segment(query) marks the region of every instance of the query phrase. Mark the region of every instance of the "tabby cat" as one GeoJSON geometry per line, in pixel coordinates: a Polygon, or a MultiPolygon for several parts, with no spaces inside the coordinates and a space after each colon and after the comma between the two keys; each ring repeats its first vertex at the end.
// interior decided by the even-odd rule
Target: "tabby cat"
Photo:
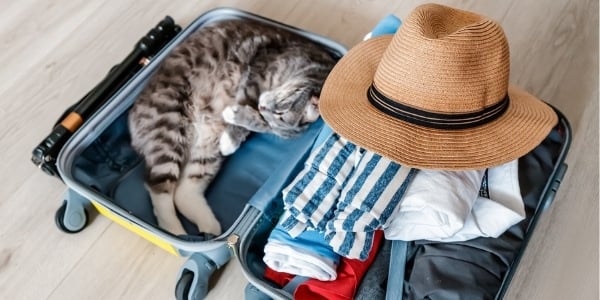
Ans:
{"type": "Polygon", "coordinates": [[[284,30],[249,20],[226,20],[204,26],[187,38],[166,57],[139,96],[128,114],[133,148],[144,158],[146,169],[145,183],[160,227],[176,235],[186,233],[176,214],[176,210],[196,224],[200,232],[219,235],[222,227],[205,200],[204,192],[218,171],[225,156],[232,154],[251,132],[270,132],[285,138],[292,137],[300,133],[319,117],[317,104],[322,84],[335,62],[328,52],[308,40],[284,30]]]}

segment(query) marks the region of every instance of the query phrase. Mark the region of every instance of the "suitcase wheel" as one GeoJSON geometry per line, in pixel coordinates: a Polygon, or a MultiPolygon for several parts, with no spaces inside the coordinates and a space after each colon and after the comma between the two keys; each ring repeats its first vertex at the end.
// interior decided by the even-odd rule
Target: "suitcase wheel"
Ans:
{"type": "Polygon", "coordinates": [[[71,210],[69,214],[66,214],[67,210],[67,201],[64,201],[55,214],[55,222],[58,228],[62,231],[70,234],[77,233],[83,230],[87,224],[89,218],[87,210],[81,206],[81,210],[71,210]]]}
{"type": "Polygon", "coordinates": [[[177,300],[184,300],[189,298],[189,294],[192,284],[194,277],[194,276],[193,272],[184,272],[178,281],[175,288],[175,295],[177,300]]]}
{"type": "MultiPolygon", "coordinates": [[[[188,259],[181,269],[177,277],[177,282],[175,288],[175,298],[178,300],[198,300],[205,299],[209,289],[209,280],[214,271],[218,268],[213,260],[207,256],[201,253],[195,253],[188,258],[188,259]]],[[[218,250],[227,250],[223,248],[218,250]]]]}

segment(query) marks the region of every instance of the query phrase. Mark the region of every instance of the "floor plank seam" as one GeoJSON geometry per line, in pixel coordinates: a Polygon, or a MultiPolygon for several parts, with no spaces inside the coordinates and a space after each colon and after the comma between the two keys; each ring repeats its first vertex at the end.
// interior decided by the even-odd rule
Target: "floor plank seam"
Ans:
{"type": "Polygon", "coordinates": [[[70,269],[65,275],[56,285],[53,290],[49,293],[47,299],[50,299],[55,293],[62,285],[65,281],[74,271],[79,265],[80,263],[88,254],[105,234],[106,234],[110,227],[110,226],[114,224],[111,222],[99,233],[97,237],[83,253],[77,260],[70,269]]]}

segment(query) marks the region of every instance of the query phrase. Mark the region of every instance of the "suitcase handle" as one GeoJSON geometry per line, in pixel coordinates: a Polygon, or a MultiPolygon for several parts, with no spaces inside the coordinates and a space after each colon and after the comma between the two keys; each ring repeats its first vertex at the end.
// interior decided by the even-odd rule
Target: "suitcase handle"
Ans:
{"type": "Polygon", "coordinates": [[[408,242],[399,240],[394,240],[393,239],[391,249],[389,270],[388,273],[389,275],[386,290],[386,300],[402,300],[404,288],[404,280],[406,267],[408,242]]]}
{"type": "Polygon", "coordinates": [[[181,27],[175,23],[171,16],[167,16],[153,28],[135,44],[134,48],[122,62],[112,67],[104,79],[103,79],[81,99],[64,112],[49,135],[32,151],[31,161],[46,173],[60,178],[56,165],[56,160],[60,151],[64,145],[77,129],[118,90],[142,68],[181,31],[181,27]]]}

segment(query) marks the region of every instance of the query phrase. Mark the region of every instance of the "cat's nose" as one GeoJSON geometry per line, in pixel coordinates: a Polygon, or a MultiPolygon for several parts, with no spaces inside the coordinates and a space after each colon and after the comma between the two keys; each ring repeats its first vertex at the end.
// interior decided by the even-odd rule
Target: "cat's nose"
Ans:
{"type": "Polygon", "coordinates": [[[263,105],[259,105],[258,108],[260,111],[264,111],[266,108],[267,107],[263,105]]]}

